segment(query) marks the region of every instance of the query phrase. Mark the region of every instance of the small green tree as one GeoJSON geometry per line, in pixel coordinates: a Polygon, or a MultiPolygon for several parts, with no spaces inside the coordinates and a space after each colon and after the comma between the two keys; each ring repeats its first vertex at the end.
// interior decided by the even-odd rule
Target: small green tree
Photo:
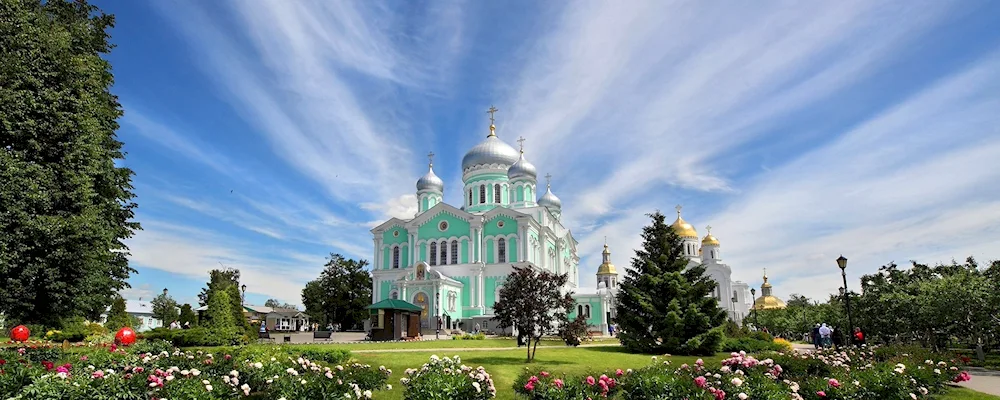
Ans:
{"type": "Polygon", "coordinates": [[[192,306],[189,304],[185,304],[180,307],[179,321],[182,325],[187,324],[194,327],[197,323],[197,317],[193,310],[192,306]]]}
{"type": "Polygon", "coordinates": [[[230,295],[226,289],[210,292],[208,298],[208,307],[206,311],[207,321],[207,327],[219,334],[227,334],[236,332],[237,324],[233,317],[230,295]]]}
{"type": "Polygon", "coordinates": [[[118,297],[113,301],[104,326],[113,332],[125,327],[133,327],[135,321],[126,311],[126,303],[123,297],[118,297]]]}
{"type": "Polygon", "coordinates": [[[716,352],[722,341],[721,326],[726,318],[725,311],[718,307],[718,300],[711,296],[717,284],[705,274],[705,267],[700,265],[689,268],[689,259],[684,255],[682,240],[671,227],[665,223],[665,217],[658,211],[650,215],[653,223],[642,230],[643,246],[632,259],[632,267],[621,284],[618,296],[618,324],[621,329],[619,339],[626,348],[634,352],[658,354],[687,354],[710,355],[716,352]]]}
{"type": "Polygon", "coordinates": [[[151,302],[153,317],[162,321],[164,326],[166,326],[177,320],[179,315],[177,302],[166,293],[162,293],[154,298],[151,302]]]}
{"type": "Polygon", "coordinates": [[[500,290],[498,300],[493,307],[495,316],[493,320],[498,321],[501,327],[514,327],[522,335],[527,338],[527,361],[532,361],[542,336],[554,329],[560,331],[569,323],[567,315],[575,303],[571,292],[563,292],[562,289],[568,280],[568,274],[557,274],[547,271],[537,271],[533,268],[514,266],[500,290]]]}

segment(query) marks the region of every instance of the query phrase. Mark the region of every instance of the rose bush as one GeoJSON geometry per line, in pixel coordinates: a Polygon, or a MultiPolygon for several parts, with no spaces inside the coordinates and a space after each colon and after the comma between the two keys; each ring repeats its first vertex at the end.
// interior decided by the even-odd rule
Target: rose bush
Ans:
{"type": "Polygon", "coordinates": [[[885,350],[877,354],[872,349],[803,353],[785,352],[763,353],[755,357],[744,352],[735,352],[721,362],[719,368],[707,368],[701,358],[692,365],[684,364],[675,366],[654,356],[652,364],[643,368],[603,374],[595,378],[595,374],[570,377],[553,375],[541,370],[526,369],[515,381],[514,388],[519,397],[535,400],[616,398],[630,400],[661,399],[720,400],[724,399],[797,400],[908,400],[925,399],[942,390],[947,383],[968,380],[969,376],[955,362],[939,354],[923,353],[927,358],[922,361],[905,352],[890,358],[885,350]]]}
{"type": "Polygon", "coordinates": [[[404,372],[406,376],[400,380],[405,387],[404,400],[449,400],[453,399],[474,400],[481,400],[495,397],[496,389],[491,376],[481,366],[474,369],[462,364],[459,356],[440,358],[436,355],[432,355],[429,362],[417,369],[409,369],[404,372]]]}

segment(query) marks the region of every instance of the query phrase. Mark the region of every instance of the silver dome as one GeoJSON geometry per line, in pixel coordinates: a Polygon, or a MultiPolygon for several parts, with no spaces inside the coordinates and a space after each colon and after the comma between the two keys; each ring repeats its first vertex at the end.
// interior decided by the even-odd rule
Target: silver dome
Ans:
{"type": "Polygon", "coordinates": [[[431,165],[428,172],[417,181],[416,185],[417,191],[427,190],[431,190],[443,193],[444,187],[444,182],[435,174],[431,165]]]}
{"type": "Polygon", "coordinates": [[[477,145],[467,152],[463,158],[462,163],[462,167],[463,171],[467,170],[472,167],[479,165],[501,164],[505,167],[509,167],[519,160],[519,152],[499,139],[495,135],[491,134],[481,143],[477,145]]]}
{"type": "Polygon", "coordinates": [[[547,187],[547,191],[542,197],[538,199],[537,204],[545,207],[550,208],[561,209],[561,200],[553,194],[550,187],[547,187]]]}
{"type": "Polygon", "coordinates": [[[522,151],[518,160],[509,168],[507,173],[510,180],[513,180],[519,178],[526,178],[536,182],[537,176],[537,172],[535,166],[526,160],[522,151]]]}

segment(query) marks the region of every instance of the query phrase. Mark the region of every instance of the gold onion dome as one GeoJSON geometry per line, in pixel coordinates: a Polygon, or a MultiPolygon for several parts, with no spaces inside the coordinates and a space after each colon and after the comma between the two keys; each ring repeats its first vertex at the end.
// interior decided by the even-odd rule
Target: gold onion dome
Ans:
{"type": "Polygon", "coordinates": [[[760,310],[777,309],[782,309],[786,308],[786,304],[781,300],[773,296],[762,296],[755,300],[754,305],[754,309],[760,310]]]}
{"type": "Polygon", "coordinates": [[[603,251],[604,258],[605,261],[600,265],[597,274],[600,275],[617,275],[616,267],[614,265],[610,260],[610,252],[606,243],[603,251]]]}
{"type": "Polygon", "coordinates": [[[681,206],[676,206],[677,212],[677,218],[671,226],[679,237],[691,237],[696,238],[699,236],[693,226],[685,221],[681,216],[681,206]]]}
{"type": "Polygon", "coordinates": [[[702,245],[710,245],[719,246],[720,244],[717,238],[712,235],[711,232],[711,228],[710,226],[705,228],[708,232],[708,234],[704,237],[702,241],[702,245]]]}

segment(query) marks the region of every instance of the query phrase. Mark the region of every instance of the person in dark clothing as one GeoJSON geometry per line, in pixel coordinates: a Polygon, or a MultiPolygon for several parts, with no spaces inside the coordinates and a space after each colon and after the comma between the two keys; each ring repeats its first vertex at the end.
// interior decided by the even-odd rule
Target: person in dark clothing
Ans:
{"type": "Polygon", "coordinates": [[[832,338],[835,349],[839,350],[842,346],[846,344],[845,339],[846,339],[845,335],[843,331],[840,327],[834,327],[833,330],[832,338]]]}
{"type": "Polygon", "coordinates": [[[814,328],[812,330],[811,336],[814,346],[817,350],[822,346],[822,342],[820,332],[820,324],[816,324],[814,328]]]}

